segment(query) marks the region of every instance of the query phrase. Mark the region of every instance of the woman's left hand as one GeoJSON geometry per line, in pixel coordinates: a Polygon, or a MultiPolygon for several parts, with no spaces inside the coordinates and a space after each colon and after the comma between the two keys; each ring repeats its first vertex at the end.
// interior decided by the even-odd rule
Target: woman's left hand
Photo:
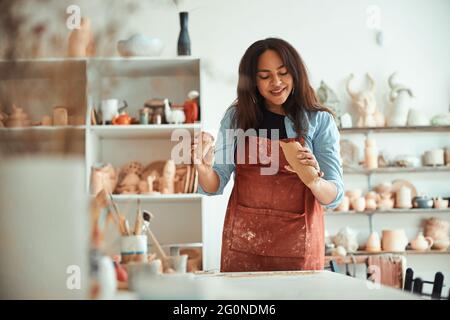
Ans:
{"type": "MultiPolygon", "coordinates": [[[[299,151],[297,155],[297,159],[298,158],[300,163],[304,165],[308,165],[314,167],[319,173],[319,177],[323,177],[324,173],[320,170],[320,167],[313,153],[306,147],[302,147],[299,151]]],[[[296,172],[289,166],[286,166],[286,169],[292,172],[296,172]]]]}

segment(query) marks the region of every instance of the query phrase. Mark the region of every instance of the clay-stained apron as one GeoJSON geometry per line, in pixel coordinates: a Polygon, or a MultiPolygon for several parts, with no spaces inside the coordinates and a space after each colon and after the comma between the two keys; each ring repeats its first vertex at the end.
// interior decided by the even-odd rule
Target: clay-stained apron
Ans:
{"type": "MultiPolygon", "coordinates": [[[[271,143],[269,139],[254,137],[247,137],[245,145],[245,164],[236,164],[235,183],[228,205],[225,219],[222,242],[221,267],[222,272],[274,271],[293,270],[319,270],[324,268],[324,235],[323,208],[311,192],[295,173],[287,171],[284,167],[288,164],[278,143],[279,169],[276,175],[261,175],[261,168],[271,165],[259,159],[253,159],[256,165],[249,161],[249,144],[258,142],[258,148],[267,148],[267,157],[271,155],[271,143]]],[[[304,146],[303,139],[288,138],[280,141],[298,141],[304,146]]]]}

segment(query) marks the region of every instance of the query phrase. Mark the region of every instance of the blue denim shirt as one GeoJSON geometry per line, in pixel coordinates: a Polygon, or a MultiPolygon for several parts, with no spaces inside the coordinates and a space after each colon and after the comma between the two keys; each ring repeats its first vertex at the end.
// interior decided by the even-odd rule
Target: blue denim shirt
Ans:
{"type": "MultiPolygon", "coordinates": [[[[309,123],[309,127],[305,141],[308,147],[313,153],[317,160],[321,169],[324,173],[323,179],[335,183],[337,190],[337,195],[335,199],[327,205],[321,204],[328,208],[334,208],[341,202],[344,195],[343,173],[340,155],[340,135],[332,115],[329,112],[319,111],[317,112],[307,112],[307,118],[309,123]]],[[[220,179],[220,184],[217,192],[213,193],[205,192],[199,185],[198,193],[206,195],[221,195],[230,178],[231,174],[235,171],[234,156],[234,150],[236,141],[231,139],[226,139],[227,135],[227,129],[233,129],[232,123],[232,116],[236,110],[235,107],[231,107],[227,111],[221,121],[219,133],[215,147],[215,162],[212,169],[217,173],[220,179]]],[[[297,138],[294,124],[288,117],[285,117],[285,127],[288,138],[297,138]]]]}

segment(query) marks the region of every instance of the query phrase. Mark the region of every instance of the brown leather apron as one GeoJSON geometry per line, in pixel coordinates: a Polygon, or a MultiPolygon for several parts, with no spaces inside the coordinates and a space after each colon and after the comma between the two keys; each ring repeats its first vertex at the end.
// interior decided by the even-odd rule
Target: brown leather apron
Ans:
{"type": "MultiPolygon", "coordinates": [[[[247,137],[245,145],[245,164],[236,164],[234,187],[228,205],[224,223],[221,258],[221,272],[271,271],[292,270],[319,270],[324,268],[324,235],[323,208],[306,185],[300,180],[296,174],[288,171],[284,168],[287,163],[279,143],[279,169],[276,175],[261,175],[261,168],[271,166],[264,161],[260,161],[259,156],[251,162],[249,154],[249,144],[257,142],[258,148],[267,148],[267,157],[271,156],[271,140],[261,137],[247,137]]],[[[304,146],[303,139],[288,138],[280,141],[298,141],[304,146]]]]}

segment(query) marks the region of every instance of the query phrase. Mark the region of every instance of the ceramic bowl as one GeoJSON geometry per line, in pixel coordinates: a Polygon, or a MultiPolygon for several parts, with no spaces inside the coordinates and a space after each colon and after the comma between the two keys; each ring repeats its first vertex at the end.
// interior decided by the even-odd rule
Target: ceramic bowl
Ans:
{"type": "Polygon", "coordinates": [[[148,37],[141,34],[136,34],[126,40],[122,40],[117,43],[117,48],[121,56],[127,57],[138,56],[160,56],[164,47],[164,46],[161,40],[157,38],[148,37]]]}
{"type": "Polygon", "coordinates": [[[434,203],[433,199],[430,198],[426,196],[418,196],[413,198],[412,202],[415,208],[432,208],[434,203]]]}

